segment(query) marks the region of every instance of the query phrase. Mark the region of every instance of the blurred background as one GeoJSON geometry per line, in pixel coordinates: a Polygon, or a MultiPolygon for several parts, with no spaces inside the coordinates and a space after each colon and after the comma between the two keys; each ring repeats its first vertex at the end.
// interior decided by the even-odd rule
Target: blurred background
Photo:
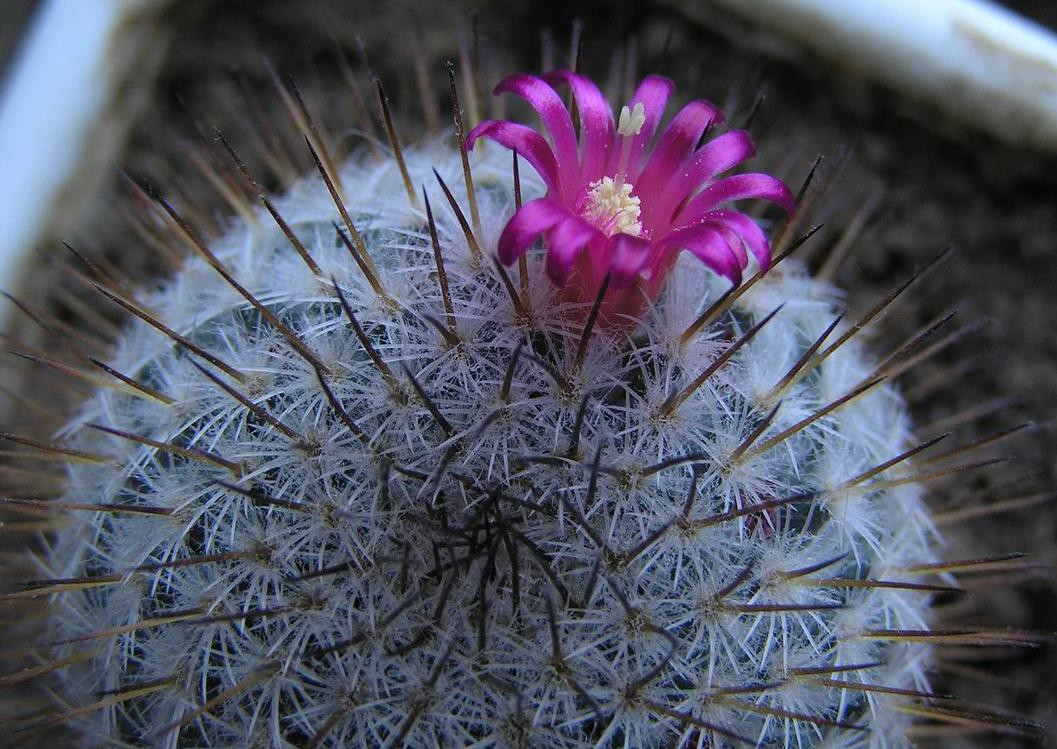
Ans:
{"type": "MultiPolygon", "coordinates": [[[[847,55],[836,61],[775,29],[782,25],[730,13],[723,2],[676,0],[566,2],[531,0],[368,3],[361,0],[112,0],[77,0],[117,13],[117,30],[79,91],[41,85],[17,104],[48,114],[90,88],[90,125],[69,135],[39,136],[41,153],[66,155],[68,170],[27,235],[25,260],[3,266],[0,286],[74,326],[90,310],[65,288],[56,260],[66,241],[88,257],[113,264],[135,279],[146,280],[166,269],[166,260],[128,229],[125,212],[131,198],[115,165],[193,209],[197,222],[219,232],[230,210],[216,184],[193,167],[195,160],[222,162],[212,128],[223,130],[262,179],[275,188],[307,166],[301,153],[270,165],[260,142],[279,142],[293,133],[270,72],[292,77],[318,121],[350,151],[363,146],[355,131],[376,128],[370,79],[383,80],[403,140],[410,141],[450,122],[445,60],[479,73],[468,85],[487,92],[504,73],[569,65],[578,48],[581,69],[621,93],[632,71],[672,76],[682,97],[707,98],[721,104],[735,123],[749,120],[761,152],[755,165],[776,172],[796,188],[822,154],[810,223],[824,222],[823,244],[833,244],[853,225],[848,257],[833,277],[847,291],[851,312],[866,310],[919,265],[949,245],[957,250],[887,321],[876,345],[886,351],[938,316],[957,307],[958,343],[912,372],[904,385],[918,421],[926,425],[974,408],[982,418],[957,426],[961,442],[1033,419],[1041,425],[1000,448],[1016,460],[937,490],[937,503],[951,506],[1049,491],[1057,487],[1057,439],[1049,423],[1057,411],[1057,152],[1019,137],[1015,114],[997,131],[951,113],[949,102],[917,96],[863,74],[847,55]],[[359,81],[360,103],[347,82],[359,81]]],[[[965,665],[969,694],[1056,724],[1057,647],[999,654],[965,665]]],[[[1057,515],[1052,502],[947,528],[951,557],[968,558],[1015,550],[1052,565],[1057,559],[1057,515]]],[[[980,599],[965,605],[965,618],[989,624],[998,610],[1009,625],[1044,631],[1057,630],[1057,595],[1052,568],[1032,575],[1000,576],[984,582],[980,599]]],[[[18,66],[18,53],[48,2],[4,0],[0,34],[0,81],[18,66]]],[[[30,366],[8,361],[1,379],[7,391],[51,399],[30,366]]],[[[1057,29],[1057,4],[1050,0],[1010,0],[1003,5],[1050,29],[1057,29]]],[[[0,411],[20,431],[47,430],[46,419],[12,394],[0,411]]],[[[9,304],[2,317],[10,336],[44,346],[37,328],[9,304]]],[[[30,208],[17,203],[30,190],[0,191],[0,221],[13,226],[30,208]]],[[[58,39],[53,56],[57,70],[76,65],[77,23],[72,22],[73,41],[58,39]]],[[[1051,67],[1043,86],[1057,91],[1057,67],[1051,67]]],[[[804,259],[818,267],[825,261],[805,250],[804,259]]],[[[463,101],[471,121],[475,102],[463,101]]]]}

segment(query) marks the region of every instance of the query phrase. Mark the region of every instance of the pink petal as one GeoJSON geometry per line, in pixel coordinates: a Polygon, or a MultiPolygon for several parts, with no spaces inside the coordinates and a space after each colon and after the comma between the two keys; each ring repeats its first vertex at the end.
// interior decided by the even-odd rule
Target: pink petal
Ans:
{"type": "Polygon", "coordinates": [[[561,195],[560,183],[556,159],[549,145],[541,135],[527,126],[507,121],[485,120],[470,131],[466,138],[466,146],[469,151],[479,137],[487,137],[523,157],[535,169],[549,189],[561,195]]]}
{"type": "Polygon", "coordinates": [[[545,77],[552,84],[563,82],[569,85],[577,105],[581,126],[581,135],[583,146],[581,165],[581,174],[583,185],[602,177],[613,142],[615,129],[611,107],[595,83],[584,76],[567,71],[554,71],[545,77]]]}
{"type": "Polygon", "coordinates": [[[574,176],[579,168],[579,159],[576,133],[569,113],[564,102],[555,89],[542,79],[535,76],[524,74],[515,74],[506,78],[497,85],[493,91],[495,95],[508,92],[523,98],[537,113],[546,127],[554,144],[554,151],[564,182],[575,182],[574,176]]]}
{"type": "Polygon", "coordinates": [[[540,198],[524,204],[513,216],[504,228],[498,242],[498,257],[503,264],[512,265],[540,235],[571,215],[568,211],[559,204],[547,198],[540,198]]]}
{"type": "Polygon", "coordinates": [[[623,288],[631,284],[640,274],[650,261],[651,257],[651,244],[648,240],[621,233],[610,236],[606,250],[609,257],[609,271],[611,275],[611,283],[614,290],[623,288]]]}
{"type": "Polygon", "coordinates": [[[737,261],[739,268],[745,268],[748,264],[748,255],[745,248],[745,244],[740,235],[726,226],[722,224],[714,222],[707,222],[704,225],[714,229],[723,237],[737,261]]]}
{"type": "MultiPolygon", "coordinates": [[[[628,175],[637,175],[641,161],[646,149],[652,141],[674,86],[671,80],[662,76],[650,75],[642,81],[628,105],[632,109],[639,103],[643,104],[645,120],[638,135],[634,136],[631,146],[629,162],[627,169],[628,175]]],[[[610,171],[617,171],[620,150],[618,146],[610,156],[610,171]]]]}
{"type": "Polygon", "coordinates": [[[765,234],[758,224],[746,215],[736,211],[716,210],[708,214],[703,223],[722,226],[737,235],[749,248],[761,269],[766,271],[770,267],[771,257],[771,249],[765,234]]]}
{"type": "Polygon", "coordinates": [[[656,195],[670,180],[700,140],[707,127],[722,120],[722,115],[717,108],[708,102],[697,100],[689,103],[675,116],[665,131],[641,173],[634,181],[636,195],[656,195]]]}
{"type": "Polygon", "coordinates": [[[657,244],[667,247],[675,247],[690,251],[708,267],[731,280],[734,285],[740,284],[742,275],[740,262],[722,234],[711,227],[699,225],[671,233],[657,244]]]}
{"type": "Polygon", "coordinates": [[[761,199],[776,203],[790,213],[794,208],[794,198],[790,190],[778,179],[765,174],[734,174],[708,186],[692,199],[673,221],[676,228],[686,227],[703,220],[708,212],[721,204],[748,198],[761,199]]]}
{"type": "Polygon", "coordinates": [[[755,147],[748,132],[740,130],[726,132],[706,143],[693,153],[684,178],[693,182],[695,187],[736,166],[755,154],[755,147]]]}
{"type": "Polygon", "coordinates": [[[545,263],[545,272],[556,286],[564,286],[568,281],[577,257],[587,246],[605,238],[597,229],[578,217],[566,213],[565,218],[547,232],[547,251],[545,263]]]}
{"type": "Polygon", "coordinates": [[[723,134],[708,142],[693,153],[685,169],[680,171],[664,188],[663,192],[657,200],[657,217],[669,216],[675,208],[716,176],[734,167],[755,154],[755,148],[748,133],[744,131],[732,131],[723,134]]]}

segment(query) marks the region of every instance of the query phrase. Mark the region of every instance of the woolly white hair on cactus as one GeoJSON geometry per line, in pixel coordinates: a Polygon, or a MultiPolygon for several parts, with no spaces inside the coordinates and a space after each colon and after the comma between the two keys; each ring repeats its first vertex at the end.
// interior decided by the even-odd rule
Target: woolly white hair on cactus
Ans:
{"type": "MultiPolygon", "coordinates": [[[[107,366],[124,377],[119,388],[100,389],[63,436],[74,515],[42,558],[56,595],[51,638],[55,659],[70,658],[65,693],[102,696],[74,714],[89,742],[183,746],[525,746],[906,745],[914,699],[928,693],[930,597],[938,590],[915,566],[934,562],[935,535],[909,462],[916,454],[903,403],[839,317],[840,294],[789,259],[764,274],[772,254],[756,223],[716,203],[757,196],[792,207],[788,189],[764,175],[716,176],[751,155],[751,140],[735,131],[698,146],[719,113],[701,101],[690,104],[649,150],[671,84],[648,78],[618,128],[588,79],[559,73],[573,88],[583,126],[579,151],[566,110],[546,109],[555,148],[513,123],[483,123],[476,131],[529,156],[518,172],[518,214],[508,152],[489,144],[470,153],[473,195],[468,194],[459,151],[439,143],[404,152],[412,199],[397,161],[355,160],[270,200],[254,225],[237,223],[208,246],[180,222],[198,253],[178,274],[132,301],[113,288],[103,292],[137,314],[107,366]],[[605,179],[618,186],[616,215],[586,199],[605,179]],[[699,180],[670,193],[672,169],[691,164],[699,180]]],[[[539,105],[560,101],[548,82],[523,76],[503,85],[539,105]]]]}

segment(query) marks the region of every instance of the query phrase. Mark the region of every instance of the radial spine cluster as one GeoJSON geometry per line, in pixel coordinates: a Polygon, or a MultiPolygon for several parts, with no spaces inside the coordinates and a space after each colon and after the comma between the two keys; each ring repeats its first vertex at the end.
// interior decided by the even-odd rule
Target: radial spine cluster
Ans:
{"type": "MultiPolygon", "coordinates": [[[[263,209],[254,225],[238,223],[174,277],[137,297],[138,317],[108,363],[139,386],[100,390],[62,436],[79,457],[69,465],[68,502],[97,502],[105,511],[76,513],[42,560],[52,578],[97,582],[55,595],[51,640],[63,642],[56,656],[84,659],[65,673],[67,695],[102,695],[112,703],[85,715],[78,726],[90,742],[168,746],[727,746],[899,746],[909,721],[904,690],[927,690],[928,645],[891,633],[927,631],[930,592],[912,566],[933,561],[934,533],[907,463],[885,464],[911,447],[904,405],[852,338],[840,346],[839,294],[789,259],[733,298],[729,282],[689,257],[661,296],[629,330],[594,329],[554,296],[538,249],[529,253],[527,279],[492,262],[499,233],[515,209],[509,155],[494,146],[470,155],[481,227],[468,236],[452,206],[468,203],[458,151],[441,144],[405,153],[412,184],[425,187],[412,204],[395,161],[354,160],[340,170],[347,216],[342,216],[322,178],[308,179],[273,203],[316,267],[310,267],[263,209]],[[683,333],[710,308],[714,314],[689,337],[683,333]]],[[[520,171],[526,201],[545,189],[530,169],[520,171]]]]}

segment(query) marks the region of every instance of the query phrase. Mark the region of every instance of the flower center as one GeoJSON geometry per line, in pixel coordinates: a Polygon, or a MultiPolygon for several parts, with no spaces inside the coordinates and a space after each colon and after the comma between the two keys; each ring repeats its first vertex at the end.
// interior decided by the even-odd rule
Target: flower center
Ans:
{"type": "Polygon", "coordinates": [[[583,216],[608,236],[618,233],[623,233],[638,237],[642,234],[642,226],[639,220],[641,210],[639,197],[632,195],[633,185],[625,181],[618,182],[610,177],[604,177],[589,184],[585,199],[583,216]]]}

